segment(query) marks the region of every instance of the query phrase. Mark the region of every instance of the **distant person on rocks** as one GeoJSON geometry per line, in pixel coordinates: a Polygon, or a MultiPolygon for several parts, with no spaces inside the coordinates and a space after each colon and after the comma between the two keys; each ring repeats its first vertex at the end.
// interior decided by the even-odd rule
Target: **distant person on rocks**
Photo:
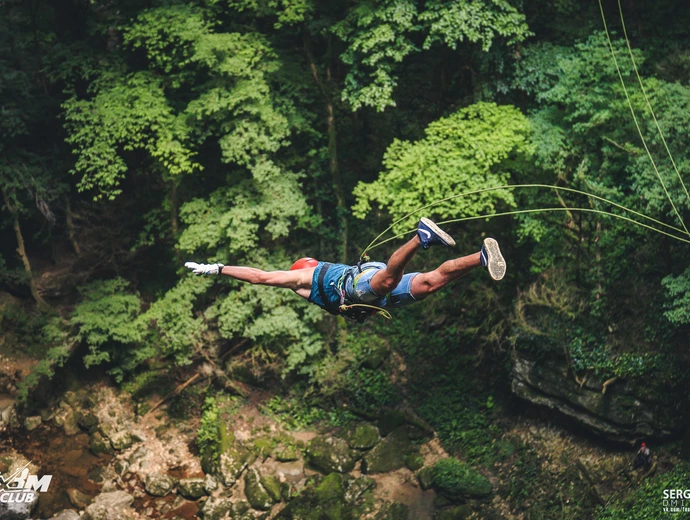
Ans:
{"type": "Polygon", "coordinates": [[[645,472],[649,471],[652,463],[651,453],[645,442],[642,442],[633,463],[633,469],[635,470],[641,468],[643,468],[645,472]]]}
{"type": "Polygon", "coordinates": [[[428,218],[422,218],[419,223],[416,236],[393,253],[387,264],[380,262],[367,262],[356,266],[318,261],[312,258],[303,258],[294,263],[289,271],[265,271],[251,267],[227,266],[219,263],[211,264],[184,263],[196,275],[224,275],[250,283],[290,289],[306,299],[333,314],[346,316],[360,322],[383,307],[397,308],[422,300],[478,267],[484,266],[493,280],[502,280],[506,271],[506,263],[500,251],[497,241],[492,238],[486,238],[479,252],[445,262],[435,270],[428,272],[404,273],[404,269],[421,246],[425,250],[434,245],[454,246],[456,241],[428,218]]]}

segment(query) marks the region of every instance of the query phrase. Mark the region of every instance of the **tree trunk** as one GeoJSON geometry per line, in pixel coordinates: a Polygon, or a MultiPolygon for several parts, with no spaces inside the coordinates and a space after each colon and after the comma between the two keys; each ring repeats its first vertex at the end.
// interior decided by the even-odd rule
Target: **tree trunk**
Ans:
{"type": "MultiPolygon", "coordinates": [[[[337,219],[341,236],[341,241],[340,262],[344,264],[347,260],[348,238],[348,223],[343,181],[339,168],[337,154],[337,132],[334,111],[334,105],[328,88],[320,78],[310,47],[309,38],[305,34],[304,46],[309,66],[313,77],[324,99],[327,115],[327,128],[329,159],[329,169],[336,198],[336,207],[337,219]]],[[[330,68],[327,68],[326,74],[329,82],[331,78],[330,68]]]]}
{"type": "Polygon", "coordinates": [[[172,179],[170,182],[169,198],[170,208],[170,221],[173,238],[173,247],[175,252],[175,256],[178,264],[182,264],[182,258],[177,243],[177,239],[179,235],[179,204],[176,179],[172,179]]]}
{"type": "Polygon", "coordinates": [[[81,249],[76,237],[75,227],[74,222],[74,215],[71,210],[71,206],[69,200],[67,200],[66,205],[66,222],[68,233],[69,238],[74,250],[79,258],[81,255],[81,249]]]}
{"type": "Polygon", "coordinates": [[[52,312],[51,306],[47,304],[40,295],[38,291],[32,274],[31,265],[25,249],[23,236],[20,225],[19,219],[16,211],[12,209],[9,198],[6,191],[3,189],[2,191],[5,204],[12,217],[13,227],[18,244],[17,251],[23,263],[25,271],[28,276],[29,284],[31,293],[41,311],[48,312],[52,312]]]}

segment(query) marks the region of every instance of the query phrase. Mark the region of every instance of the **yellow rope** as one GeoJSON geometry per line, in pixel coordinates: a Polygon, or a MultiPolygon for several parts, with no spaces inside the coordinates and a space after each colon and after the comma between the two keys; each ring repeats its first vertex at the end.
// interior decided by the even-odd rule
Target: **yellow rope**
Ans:
{"type": "Polygon", "coordinates": [[[603,23],[608,42],[609,48],[614,61],[618,76],[621,84],[637,130],[642,142],[644,148],[649,158],[653,168],[673,209],[686,233],[688,235],[688,230],[667,189],[649,149],[646,141],[643,135],[634,109],[623,78],[615,53],[605,17],[602,2],[598,0],[603,23]]]}
{"type": "Polygon", "coordinates": [[[374,310],[383,317],[388,320],[392,319],[392,315],[387,311],[383,308],[371,305],[365,304],[360,304],[354,303],[348,305],[344,304],[339,307],[340,311],[343,312],[355,307],[362,307],[372,309],[374,310]]]}
{"type": "Polygon", "coordinates": [[[667,153],[677,176],[682,186],[689,201],[690,201],[690,194],[683,180],[672,155],[650,102],[645,89],[638,70],[627,33],[627,31],[620,0],[618,0],[618,7],[624,36],[629,53],[636,76],[645,100],[653,119],[667,153]]]}

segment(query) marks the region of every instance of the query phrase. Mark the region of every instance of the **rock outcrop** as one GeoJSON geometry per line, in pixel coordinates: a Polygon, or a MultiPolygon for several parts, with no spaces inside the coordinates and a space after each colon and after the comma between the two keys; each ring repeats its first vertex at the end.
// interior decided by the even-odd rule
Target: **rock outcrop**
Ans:
{"type": "Polygon", "coordinates": [[[580,385],[569,372],[566,360],[555,358],[530,358],[519,352],[513,355],[512,390],[516,395],[532,403],[550,408],[568,416],[595,433],[612,440],[625,441],[643,437],[665,438],[680,433],[687,422],[682,400],[674,398],[673,393],[656,388],[654,381],[644,382],[617,380],[604,388],[604,380],[591,374],[580,385]]]}

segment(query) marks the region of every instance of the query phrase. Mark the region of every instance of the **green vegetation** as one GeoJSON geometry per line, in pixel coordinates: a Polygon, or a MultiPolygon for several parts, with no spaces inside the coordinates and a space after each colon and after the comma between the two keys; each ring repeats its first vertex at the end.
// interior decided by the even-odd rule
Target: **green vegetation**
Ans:
{"type": "MultiPolygon", "coordinates": [[[[572,467],[550,480],[533,446],[508,435],[519,409],[511,390],[519,360],[602,403],[598,417],[622,403],[649,402],[675,436],[690,425],[687,341],[690,322],[690,263],[687,244],[601,213],[576,212],[573,208],[624,214],[607,199],[655,220],[654,226],[686,238],[681,221],[690,222],[690,199],[675,172],[690,186],[690,72],[687,6],[679,0],[661,0],[651,5],[622,0],[634,61],[666,142],[662,140],[637,80],[617,16],[617,1],[604,0],[614,52],[640,128],[635,126],[596,3],[498,0],[270,1],[61,2],[2,2],[0,14],[0,353],[9,373],[0,375],[1,388],[36,406],[52,377],[56,386],[92,375],[109,378],[146,410],[151,395],[164,395],[198,373],[195,383],[169,401],[168,412],[178,421],[199,421],[198,448],[212,461],[229,441],[224,423],[238,406],[227,395],[261,395],[262,410],[290,429],[339,427],[405,413],[416,442],[432,430],[453,459],[437,470],[439,482],[452,494],[462,463],[507,477],[500,496],[513,509],[534,511],[534,518],[583,518],[594,510],[591,494],[572,467]],[[222,277],[193,277],[182,267],[186,259],[285,271],[300,256],[353,263],[382,230],[422,206],[469,191],[481,192],[443,201],[422,211],[438,220],[474,219],[443,225],[458,243],[452,251],[435,248],[415,256],[409,271],[430,271],[451,257],[477,252],[484,236],[497,237],[509,263],[508,276],[498,285],[478,271],[411,308],[396,309],[390,324],[375,318],[360,326],[332,318],[291,291],[242,283],[222,277]],[[554,185],[600,196],[548,189],[491,189],[528,184],[554,185]],[[540,208],[560,210],[484,219],[495,212],[540,208]],[[620,389],[636,393],[616,402],[620,389]],[[516,469],[504,475],[503,463],[516,469]]],[[[616,496],[601,518],[629,508],[644,518],[655,487],[681,477],[682,467],[659,466],[655,478],[616,496]]],[[[413,227],[421,212],[394,226],[370,253],[374,260],[385,260],[402,241],[381,242],[413,227]]]]}

